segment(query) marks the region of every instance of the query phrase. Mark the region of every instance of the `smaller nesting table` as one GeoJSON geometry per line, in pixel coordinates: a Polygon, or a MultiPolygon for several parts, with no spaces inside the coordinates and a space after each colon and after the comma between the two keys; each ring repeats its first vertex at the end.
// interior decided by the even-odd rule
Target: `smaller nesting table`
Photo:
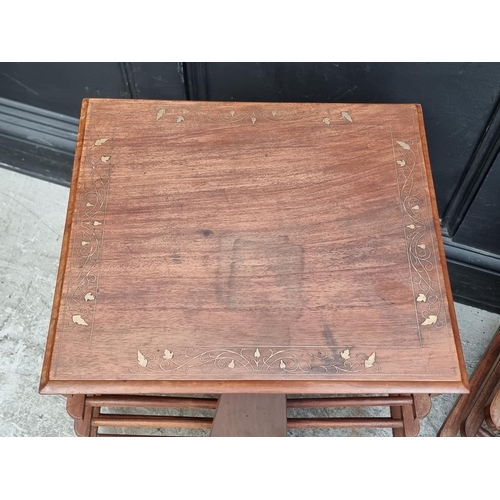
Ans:
{"type": "Polygon", "coordinates": [[[459,398],[442,427],[439,434],[440,437],[453,437],[459,435],[466,437],[492,437],[500,433],[500,330],[499,328],[471,379],[470,394],[464,395],[459,398]]]}

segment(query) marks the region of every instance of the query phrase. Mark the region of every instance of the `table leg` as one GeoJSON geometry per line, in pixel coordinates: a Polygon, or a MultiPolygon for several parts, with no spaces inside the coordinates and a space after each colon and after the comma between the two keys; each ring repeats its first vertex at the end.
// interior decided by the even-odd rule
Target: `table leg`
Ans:
{"type": "MultiPolygon", "coordinates": [[[[391,417],[394,419],[402,419],[402,407],[400,406],[392,406],[390,407],[391,413],[391,417]]],[[[405,436],[403,428],[393,428],[392,431],[394,437],[403,437],[405,436]]]]}
{"type": "Polygon", "coordinates": [[[75,419],[74,429],[77,436],[82,437],[89,437],[91,434],[91,423],[93,411],[93,408],[87,405],[84,405],[83,414],[82,419],[75,419]]]}
{"type": "Polygon", "coordinates": [[[67,398],[66,409],[69,415],[75,420],[82,420],[84,415],[85,404],[85,400],[86,396],[84,395],[68,395],[67,398]]]}
{"type": "Polygon", "coordinates": [[[414,403],[410,406],[391,406],[391,417],[397,419],[403,419],[403,428],[393,428],[393,437],[413,437],[418,436],[420,429],[420,424],[419,420],[421,413],[424,417],[428,413],[427,409],[428,405],[426,399],[418,397],[420,395],[413,395],[414,403]]]}
{"type": "Polygon", "coordinates": [[[429,413],[432,408],[431,398],[429,394],[414,394],[413,397],[414,402],[415,416],[420,419],[425,418],[429,413]]]}
{"type": "Polygon", "coordinates": [[[91,431],[91,423],[92,413],[91,409],[86,406],[86,395],[68,395],[67,398],[66,408],[69,415],[74,421],[74,429],[77,436],[89,436],[91,431]]]}

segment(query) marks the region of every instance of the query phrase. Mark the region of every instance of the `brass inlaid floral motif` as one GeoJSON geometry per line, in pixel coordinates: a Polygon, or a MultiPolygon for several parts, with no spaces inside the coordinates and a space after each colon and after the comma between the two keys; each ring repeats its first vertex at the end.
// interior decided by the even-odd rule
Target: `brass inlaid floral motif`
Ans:
{"type": "Polygon", "coordinates": [[[414,175],[414,170],[416,163],[416,155],[412,148],[412,141],[403,141],[395,140],[396,166],[405,236],[411,280],[415,295],[416,310],[419,317],[417,326],[431,326],[439,328],[443,326],[442,313],[442,298],[437,271],[432,250],[432,228],[424,220],[421,213],[421,208],[423,204],[423,198],[415,184],[414,175]]]}
{"type": "Polygon", "coordinates": [[[68,291],[70,316],[69,326],[80,328],[91,336],[97,296],[97,288],[100,260],[104,234],[104,225],[112,160],[110,145],[112,141],[106,136],[95,140],[87,151],[86,155],[83,160],[82,168],[86,169],[89,175],[83,176],[85,183],[82,191],[83,195],[80,201],[79,219],[75,228],[75,244],[73,250],[76,254],[75,260],[77,273],[68,291]]]}
{"type": "MultiPolygon", "coordinates": [[[[313,119],[318,116],[318,111],[279,111],[275,109],[270,112],[266,110],[256,108],[245,111],[241,111],[237,112],[231,109],[210,111],[191,111],[187,108],[182,108],[162,108],[156,111],[156,120],[167,120],[168,122],[180,124],[183,122],[200,122],[205,121],[223,123],[243,123],[247,122],[253,125],[261,121],[266,122],[295,122],[307,119],[313,119]]],[[[334,117],[328,116],[324,116],[318,119],[325,125],[330,125],[336,122],[341,123],[347,121],[353,124],[353,120],[349,112],[344,111],[334,117]]]]}
{"type": "MultiPolygon", "coordinates": [[[[136,363],[131,366],[131,371],[142,369],[153,371],[228,370],[329,373],[356,372],[368,369],[380,371],[375,352],[369,355],[358,353],[353,355],[350,349],[345,349],[335,354],[313,348],[268,348],[254,346],[241,349],[214,348],[202,351],[189,347],[180,352],[164,349],[163,354],[145,354],[138,350],[136,363]]],[[[103,243],[109,182],[113,160],[112,141],[110,137],[101,137],[94,140],[84,155],[82,167],[88,171],[83,177],[85,183],[78,209],[79,219],[74,231],[73,252],[77,255],[73,259],[77,266],[73,285],[69,289],[68,325],[91,334],[95,309],[98,298],[97,289],[101,251],[103,243]]],[[[413,149],[415,140],[394,140],[395,161],[406,245],[419,327],[441,328],[445,320],[442,309],[442,298],[433,249],[432,228],[421,213],[429,209],[424,206],[425,193],[420,193],[414,182],[416,155],[413,149]]],[[[156,111],[156,120],[167,120],[174,126],[182,127],[191,122],[240,123],[257,126],[262,122],[296,122],[306,119],[318,124],[349,126],[354,123],[352,115],[346,111],[333,113],[253,109],[236,111],[229,108],[204,112],[193,112],[186,108],[178,107],[174,109],[163,108],[156,111]]]]}
{"type": "Polygon", "coordinates": [[[205,350],[193,348],[184,348],[179,355],[165,348],[163,357],[153,353],[144,354],[141,350],[137,350],[137,361],[129,367],[131,372],[137,372],[142,368],[154,372],[187,372],[191,370],[205,372],[232,370],[245,372],[272,372],[328,373],[360,372],[369,369],[373,369],[375,373],[380,371],[380,365],[376,363],[376,352],[368,356],[362,353],[358,353],[351,359],[350,349],[345,349],[338,355],[323,348],[289,347],[278,348],[260,347],[249,347],[247,348],[220,348],[205,350]]]}

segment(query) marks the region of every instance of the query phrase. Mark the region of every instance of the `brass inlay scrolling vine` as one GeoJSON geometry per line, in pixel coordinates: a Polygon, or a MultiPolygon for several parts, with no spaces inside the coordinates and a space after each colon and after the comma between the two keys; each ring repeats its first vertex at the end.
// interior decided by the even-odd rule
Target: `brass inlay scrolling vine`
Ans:
{"type": "MultiPolygon", "coordinates": [[[[329,347],[278,347],[212,348],[202,349],[187,347],[180,350],[147,351],[137,350],[137,360],[133,360],[129,371],[170,372],[246,372],[331,374],[354,373],[365,371],[380,372],[382,367],[376,362],[376,353],[351,353],[349,348],[334,353],[329,347]]],[[[98,293],[99,270],[104,234],[106,210],[113,159],[112,140],[108,137],[97,137],[86,150],[83,165],[82,188],[77,212],[78,218],[72,243],[72,262],[75,267],[73,280],[68,289],[68,302],[64,322],[76,332],[87,332],[91,338],[98,293]]],[[[416,142],[405,139],[394,141],[397,178],[405,237],[419,331],[423,328],[442,328],[446,320],[443,308],[436,257],[433,252],[433,226],[422,213],[429,208],[423,204],[429,198],[423,187],[415,183],[414,176],[417,159],[414,149],[416,142]]],[[[305,119],[322,127],[333,125],[353,126],[358,119],[349,111],[331,113],[326,111],[286,111],[270,107],[266,110],[249,108],[243,112],[227,108],[206,113],[180,108],[162,108],[156,111],[156,121],[167,120],[175,127],[182,127],[191,122],[206,121],[225,124],[240,123],[250,126],[266,122],[297,122],[305,119]]]]}
{"type": "Polygon", "coordinates": [[[88,150],[83,168],[87,170],[82,191],[83,195],[80,201],[79,218],[76,229],[76,235],[73,242],[78,272],[74,285],[69,291],[70,317],[68,326],[75,327],[90,327],[89,333],[91,332],[96,303],[99,268],[104,232],[104,224],[109,186],[112,158],[109,145],[109,138],[101,138],[96,140],[88,150]]]}
{"type": "Polygon", "coordinates": [[[438,328],[443,326],[441,315],[442,303],[441,292],[439,288],[439,280],[432,250],[432,229],[422,216],[423,200],[420,187],[416,186],[414,180],[414,171],[416,163],[416,155],[412,148],[412,141],[395,141],[397,177],[400,191],[400,199],[403,215],[404,230],[412,283],[415,295],[415,306],[417,311],[419,326],[432,326],[438,328]]]}
{"type": "Polygon", "coordinates": [[[342,124],[353,123],[353,119],[351,115],[348,111],[332,114],[327,110],[326,112],[314,111],[293,111],[274,109],[270,111],[256,108],[244,111],[236,111],[231,109],[217,110],[204,112],[200,111],[193,111],[183,108],[162,108],[156,111],[156,120],[166,120],[171,123],[182,124],[189,121],[198,122],[202,122],[207,121],[217,123],[248,123],[254,125],[258,122],[264,121],[271,122],[297,122],[306,119],[310,119],[314,122],[326,125],[330,125],[336,122],[342,124]]]}
{"type": "Polygon", "coordinates": [[[264,347],[250,347],[246,348],[221,348],[205,350],[190,348],[186,348],[178,354],[165,348],[160,359],[160,354],[148,353],[144,354],[141,350],[137,350],[137,361],[129,367],[130,371],[134,373],[143,370],[154,372],[187,372],[193,369],[206,373],[214,371],[256,372],[315,373],[357,373],[371,368],[374,372],[380,372],[380,366],[376,361],[376,353],[374,352],[368,356],[362,353],[357,353],[352,359],[350,349],[345,349],[337,354],[323,349],[292,347],[274,348],[264,347]]]}

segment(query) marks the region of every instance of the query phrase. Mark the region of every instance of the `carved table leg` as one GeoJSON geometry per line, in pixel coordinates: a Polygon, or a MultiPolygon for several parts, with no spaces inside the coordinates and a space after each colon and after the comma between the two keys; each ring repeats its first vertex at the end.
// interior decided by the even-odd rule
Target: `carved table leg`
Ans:
{"type": "Polygon", "coordinates": [[[430,395],[426,394],[414,394],[413,397],[414,402],[415,416],[420,419],[425,418],[429,413],[432,408],[432,404],[430,395]]]}
{"type": "Polygon", "coordinates": [[[67,398],[66,408],[69,415],[74,421],[74,428],[77,436],[89,436],[90,434],[91,409],[86,407],[85,403],[86,397],[85,395],[69,395],[67,398]]]}
{"type": "Polygon", "coordinates": [[[77,436],[82,437],[93,437],[97,436],[98,427],[93,425],[92,422],[95,417],[99,417],[100,413],[100,408],[91,406],[86,402],[87,395],[68,395],[66,407],[68,413],[74,420],[74,429],[77,436]]]}
{"type": "Polygon", "coordinates": [[[84,395],[68,395],[67,398],[66,408],[69,415],[75,420],[82,420],[84,415],[85,404],[85,400],[86,396],[84,395]]]}

